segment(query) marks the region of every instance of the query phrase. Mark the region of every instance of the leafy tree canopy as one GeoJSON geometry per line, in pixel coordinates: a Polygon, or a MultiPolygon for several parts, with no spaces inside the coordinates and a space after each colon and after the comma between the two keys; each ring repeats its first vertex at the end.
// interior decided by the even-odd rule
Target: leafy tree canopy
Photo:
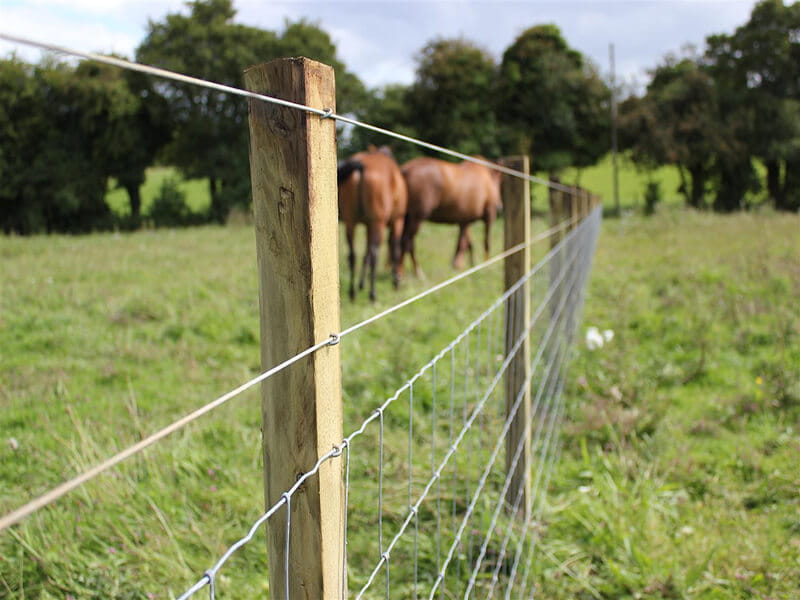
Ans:
{"type": "Polygon", "coordinates": [[[608,107],[610,92],[595,70],[578,51],[570,48],[555,25],[538,25],[525,30],[505,52],[501,63],[497,99],[498,119],[503,126],[502,141],[506,153],[522,152],[534,156],[537,168],[554,170],[570,165],[587,165],[596,162],[608,149],[608,107]]]}

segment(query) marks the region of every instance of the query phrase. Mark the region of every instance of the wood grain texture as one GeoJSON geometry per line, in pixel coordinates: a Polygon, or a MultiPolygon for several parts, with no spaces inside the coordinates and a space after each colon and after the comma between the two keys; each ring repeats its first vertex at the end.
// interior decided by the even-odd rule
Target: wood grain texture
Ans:
{"type": "MultiPolygon", "coordinates": [[[[520,392],[524,388],[523,397],[512,420],[506,443],[506,473],[511,475],[511,484],[508,489],[506,500],[507,509],[512,509],[522,489],[522,498],[517,510],[522,517],[527,516],[532,508],[531,487],[531,424],[530,361],[530,339],[528,335],[509,364],[505,380],[506,414],[510,413],[520,392]],[[521,440],[524,448],[514,468],[512,462],[521,440]]],[[[504,175],[502,185],[504,212],[505,250],[524,242],[529,244],[531,237],[530,188],[528,181],[514,176],[504,175]]],[[[509,299],[506,305],[506,329],[505,354],[508,355],[530,322],[531,314],[530,281],[526,281],[509,299]]],[[[511,287],[531,270],[531,249],[529,245],[505,259],[505,290],[511,287]]],[[[509,168],[529,174],[530,166],[528,156],[503,158],[502,163],[509,168]]]]}
{"type": "MultiPolygon", "coordinates": [[[[267,369],[340,331],[335,122],[317,115],[256,100],[250,100],[250,161],[259,275],[262,367],[267,369]]],[[[300,475],[311,470],[319,458],[342,442],[341,379],[339,345],[326,347],[262,383],[262,405],[265,497],[267,507],[279,501],[300,475]]],[[[289,594],[291,599],[339,598],[342,589],[343,531],[343,490],[340,458],[325,462],[317,476],[310,477],[291,499],[291,527],[289,559],[289,594]]],[[[303,58],[290,58],[255,66],[245,70],[246,89],[314,107],[335,109],[334,75],[331,67],[303,58]]],[[[272,597],[284,597],[286,511],[281,509],[267,525],[268,559],[272,597]]]]}

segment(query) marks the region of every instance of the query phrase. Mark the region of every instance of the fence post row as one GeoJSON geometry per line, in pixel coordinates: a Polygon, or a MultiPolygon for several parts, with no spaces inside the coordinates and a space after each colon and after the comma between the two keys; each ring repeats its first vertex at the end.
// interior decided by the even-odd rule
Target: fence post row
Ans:
{"type": "MultiPolygon", "coordinates": [[[[265,370],[340,331],[335,121],[318,115],[251,99],[249,107],[251,179],[258,259],[262,365],[265,370]]],[[[264,475],[266,506],[276,504],[295,483],[299,475],[307,472],[342,439],[341,375],[339,346],[327,346],[262,383],[264,475]]],[[[331,599],[341,594],[343,573],[343,493],[341,461],[336,459],[323,463],[317,476],[310,477],[290,500],[290,514],[283,508],[267,524],[268,566],[272,596],[282,598],[286,589],[290,599],[310,598],[331,599]],[[291,518],[288,558],[285,553],[287,523],[281,516],[291,518]]],[[[333,68],[305,58],[279,59],[246,69],[244,80],[248,90],[298,103],[336,110],[333,68]]]]}
{"type": "MultiPolygon", "coordinates": [[[[530,335],[527,335],[508,366],[505,381],[505,398],[507,416],[514,405],[524,385],[523,397],[511,424],[506,442],[506,472],[511,482],[507,492],[506,509],[512,509],[521,490],[523,500],[518,504],[520,515],[526,519],[532,508],[531,487],[531,436],[530,347],[530,335]],[[516,466],[512,471],[512,461],[520,442],[524,437],[524,448],[516,466]]],[[[524,249],[507,257],[505,261],[505,289],[509,289],[531,270],[531,247],[530,185],[527,180],[514,176],[504,175],[502,185],[504,212],[504,237],[506,250],[523,243],[527,244],[524,249]]],[[[530,281],[526,281],[506,302],[505,352],[507,356],[529,324],[531,317],[530,281]]],[[[530,166],[529,156],[517,156],[503,159],[502,163],[509,168],[529,174],[530,166]]]]}

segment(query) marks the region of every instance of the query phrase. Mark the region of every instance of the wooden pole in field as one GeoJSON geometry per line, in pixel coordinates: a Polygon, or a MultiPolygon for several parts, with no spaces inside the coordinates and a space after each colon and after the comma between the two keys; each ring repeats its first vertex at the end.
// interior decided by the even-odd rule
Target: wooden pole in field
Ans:
{"type": "Polygon", "coordinates": [[[567,212],[571,223],[568,229],[571,231],[577,226],[577,219],[579,215],[579,197],[581,193],[581,189],[578,187],[571,187],[568,202],[567,212]]]}
{"type": "MultiPolygon", "coordinates": [[[[509,415],[521,392],[522,398],[512,420],[506,444],[506,473],[511,479],[506,498],[506,507],[510,511],[516,503],[520,515],[527,517],[532,507],[531,488],[531,436],[530,349],[530,336],[526,335],[508,366],[505,382],[506,411],[509,415]],[[512,461],[520,443],[524,446],[515,466],[512,461]]],[[[531,248],[530,185],[527,180],[504,174],[502,186],[504,213],[505,250],[523,243],[527,244],[524,249],[509,256],[505,261],[505,289],[509,289],[531,270],[531,248]]],[[[505,355],[509,355],[521,336],[525,335],[531,318],[530,282],[526,281],[508,300],[506,306],[506,326],[505,355]]],[[[525,155],[503,159],[503,165],[529,175],[530,169],[529,158],[525,155]]]]}
{"type": "MultiPolygon", "coordinates": [[[[340,331],[335,122],[310,113],[250,99],[250,160],[259,276],[262,368],[269,368],[340,331]]],[[[327,346],[262,383],[262,406],[265,498],[267,507],[274,505],[317,460],[342,441],[341,379],[339,346],[327,346]]],[[[343,493],[341,460],[334,458],[321,465],[318,475],[310,477],[292,497],[287,582],[286,553],[287,510],[281,508],[267,524],[268,565],[271,597],[283,598],[288,585],[290,600],[340,598],[343,587],[343,493]]],[[[323,109],[335,109],[334,69],[305,58],[289,58],[254,66],[245,71],[245,84],[248,90],[323,109]]]]}
{"type": "MultiPolygon", "coordinates": [[[[563,190],[552,187],[548,191],[549,197],[550,225],[551,229],[558,227],[558,230],[553,232],[550,237],[550,247],[551,251],[559,244],[566,234],[566,230],[560,227],[567,216],[565,201],[566,196],[563,190]]],[[[551,287],[556,285],[559,277],[563,256],[563,252],[557,252],[551,257],[549,266],[550,274],[550,283],[551,287]]],[[[555,313],[556,308],[559,304],[559,297],[558,293],[554,293],[550,301],[550,307],[551,315],[555,313]]],[[[560,181],[554,177],[550,178],[551,183],[560,185],[560,181]]]]}
{"type": "MultiPolygon", "coordinates": [[[[551,228],[557,227],[561,222],[563,218],[562,202],[561,198],[564,193],[560,190],[552,187],[548,189],[549,211],[549,224],[551,228]]],[[[551,249],[556,246],[563,236],[563,231],[559,230],[550,236],[550,245],[551,249]]],[[[554,184],[560,184],[559,180],[551,177],[550,181],[554,184]]]]}
{"type": "Polygon", "coordinates": [[[588,190],[584,189],[583,192],[581,207],[581,216],[582,220],[586,219],[590,211],[591,194],[588,190]]]}

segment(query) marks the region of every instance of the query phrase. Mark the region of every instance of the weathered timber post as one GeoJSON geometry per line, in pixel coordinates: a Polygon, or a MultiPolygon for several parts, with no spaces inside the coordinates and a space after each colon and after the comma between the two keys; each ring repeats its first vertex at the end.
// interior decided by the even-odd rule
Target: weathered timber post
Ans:
{"type": "MultiPolygon", "coordinates": [[[[530,349],[530,335],[525,333],[531,319],[530,281],[526,281],[506,302],[506,322],[505,353],[507,357],[522,335],[526,335],[508,366],[505,382],[506,414],[510,413],[521,392],[523,396],[512,420],[506,443],[506,471],[511,481],[506,498],[506,508],[510,511],[517,502],[519,494],[522,494],[518,506],[519,513],[526,518],[532,508],[531,485],[531,436],[530,349]],[[515,467],[512,463],[521,441],[523,448],[515,467]]],[[[505,289],[509,289],[531,270],[531,249],[530,184],[528,180],[504,174],[502,185],[504,212],[504,237],[506,250],[523,243],[527,244],[523,249],[507,257],[505,261],[505,289]]],[[[508,157],[501,162],[506,166],[529,175],[530,165],[528,156],[508,157]]]]}
{"type": "Polygon", "coordinates": [[[583,207],[583,219],[586,219],[591,211],[592,193],[588,190],[584,190],[583,207]]]}
{"type": "Polygon", "coordinates": [[[571,221],[569,228],[570,231],[577,227],[579,215],[580,214],[579,203],[580,196],[582,192],[581,188],[576,186],[571,188],[571,192],[569,196],[569,201],[568,214],[571,221]]]}
{"type": "MultiPolygon", "coordinates": [[[[549,212],[550,219],[549,222],[551,228],[557,227],[563,218],[562,203],[562,199],[563,192],[555,186],[556,186],[560,185],[559,179],[551,177],[550,180],[554,187],[548,188],[549,212]]],[[[551,249],[556,246],[563,237],[563,229],[553,233],[550,237],[550,245],[551,249]]]]}
{"type": "MultiPolygon", "coordinates": [[[[259,276],[262,368],[269,368],[340,331],[335,121],[311,113],[250,99],[250,160],[259,276]]],[[[339,345],[325,347],[262,383],[262,404],[265,500],[268,507],[280,501],[301,475],[311,470],[320,457],[342,442],[341,381],[339,345]]],[[[289,599],[332,599],[342,596],[343,496],[341,460],[331,459],[291,497],[291,529],[289,537],[288,580],[285,565],[287,510],[282,509],[266,524],[271,597],[284,598],[284,589],[289,589],[289,599]]],[[[306,58],[289,58],[254,66],[244,71],[247,90],[318,108],[335,108],[334,69],[306,58]]]]}
{"type": "MultiPolygon", "coordinates": [[[[550,236],[550,246],[551,252],[563,240],[568,230],[564,226],[564,222],[568,217],[568,196],[563,190],[559,180],[552,176],[550,180],[556,187],[549,188],[550,228],[558,228],[550,236]]],[[[550,287],[556,287],[559,279],[564,258],[564,250],[559,250],[553,254],[550,260],[550,287]]],[[[554,316],[560,300],[559,289],[555,289],[550,301],[550,314],[554,316]]]]}

